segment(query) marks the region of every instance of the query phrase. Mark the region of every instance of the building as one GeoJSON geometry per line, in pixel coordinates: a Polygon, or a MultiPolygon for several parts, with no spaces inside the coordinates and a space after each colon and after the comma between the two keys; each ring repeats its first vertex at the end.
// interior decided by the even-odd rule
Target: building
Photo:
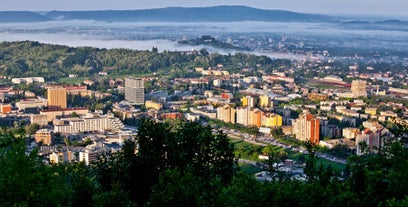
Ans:
{"type": "Polygon", "coordinates": [[[62,163],[69,163],[75,160],[75,155],[73,151],[69,150],[65,150],[61,151],[53,151],[49,156],[50,163],[55,163],[53,164],[62,163]]]}
{"type": "Polygon", "coordinates": [[[12,108],[11,104],[0,104],[0,112],[4,114],[6,113],[10,113],[12,109],[12,108]]]}
{"type": "Polygon", "coordinates": [[[248,125],[251,126],[256,126],[257,128],[261,127],[262,116],[264,115],[264,112],[257,108],[252,108],[254,109],[249,110],[248,118],[248,125]]]}
{"type": "Polygon", "coordinates": [[[236,109],[235,109],[228,105],[223,105],[225,106],[219,107],[217,109],[217,119],[221,120],[222,121],[227,123],[231,123],[235,124],[236,122],[236,109]]]}
{"type": "Polygon", "coordinates": [[[365,113],[371,115],[371,116],[375,116],[377,113],[377,108],[373,107],[368,107],[365,109],[365,113]]]}
{"type": "Polygon", "coordinates": [[[45,129],[40,129],[34,134],[34,138],[36,142],[37,143],[41,142],[45,145],[51,145],[52,143],[53,136],[53,132],[51,130],[45,129]]]}
{"type": "Polygon", "coordinates": [[[296,137],[296,139],[303,141],[309,141],[313,144],[318,144],[320,140],[320,123],[318,119],[308,112],[304,112],[295,120],[294,120],[292,124],[293,128],[293,133],[296,137]]]}
{"type": "Polygon", "coordinates": [[[357,155],[361,155],[367,153],[375,153],[379,150],[384,147],[384,143],[389,139],[393,137],[392,133],[388,132],[390,131],[377,122],[373,121],[367,121],[362,123],[365,128],[356,136],[357,154],[357,155]]]}
{"type": "Polygon", "coordinates": [[[269,96],[265,95],[262,95],[259,97],[260,101],[260,107],[271,107],[271,100],[269,96]]]}
{"type": "Polygon", "coordinates": [[[269,127],[278,127],[282,126],[282,116],[278,115],[279,114],[269,113],[265,113],[262,117],[261,124],[262,126],[269,127]]]}
{"type": "Polygon", "coordinates": [[[343,129],[342,130],[342,134],[344,138],[349,139],[355,139],[360,132],[361,131],[357,128],[345,128],[343,129]]]}
{"type": "Polygon", "coordinates": [[[354,98],[362,97],[366,97],[367,95],[367,88],[366,86],[367,82],[363,80],[353,80],[351,86],[351,90],[354,98]]]}
{"type": "Polygon", "coordinates": [[[154,109],[159,111],[160,110],[163,108],[163,104],[159,103],[149,100],[148,99],[145,103],[145,107],[148,109],[154,109]]]}
{"type": "Polygon", "coordinates": [[[252,108],[255,107],[255,106],[257,102],[257,98],[255,97],[247,96],[245,96],[241,98],[242,106],[247,106],[252,108]]]}
{"type": "Polygon", "coordinates": [[[67,93],[67,94],[76,95],[80,95],[81,97],[90,96],[93,94],[93,91],[89,90],[87,90],[87,86],[86,85],[84,86],[65,86],[64,88],[66,89],[67,93]]]}
{"type": "Polygon", "coordinates": [[[42,77],[28,77],[24,78],[12,78],[12,83],[19,84],[23,83],[28,84],[34,83],[35,82],[42,83],[44,82],[44,78],[42,77]]]}
{"type": "Polygon", "coordinates": [[[38,99],[30,99],[22,100],[16,103],[16,107],[21,111],[22,111],[28,108],[37,108],[41,109],[47,106],[48,104],[48,103],[47,99],[40,98],[38,99]]]}
{"type": "Polygon", "coordinates": [[[87,115],[80,117],[66,118],[62,118],[54,121],[54,131],[57,133],[69,133],[92,132],[97,131],[114,130],[118,130],[123,128],[124,126],[120,119],[116,117],[112,114],[101,115],[97,114],[89,113],[87,115]]]}
{"type": "Polygon", "coordinates": [[[85,150],[80,152],[79,155],[79,160],[80,162],[84,162],[87,166],[88,165],[93,162],[98,160],[101,156],[110,152],[112,152],[112,150],[102,144],[96,144],[98,145],[93,144],[95,145],[88,145],[85,149],[85,150]]]}
{"type": "Polygon", "coordinates": [[[49,108],[58,108],[62,109],[67,108],[67,92],[65,88],[61,87],[51,87],[47,89],[47,100],[48,100],[47,104],[49,108]]]}
{"type": "Polygon", "coordinates": [[[136,78],[130,77],[125,79],[125,100],[131,103],[132,104],[139,105],[143,105],[145,97],[144,96],[144,83],[143,79],[139,78],[136,78]]]}
{"type": "Polygon", "coordinates": [[[77,115],[84,115],[88,113],[90,111],[86,108],[67,108],[63,109],[50,109],[42,110],[40,111],[40,115],[44,115],[47,116],[47,121],[50,122],[59,117],[68,116],[72,115],[74,113],[77,115]]]}
{"type": "Polygon", "coordinates": [[[163,119],[181,119],[183,117],[182,113],[178,112],[171,112],[169,113],[164,113],[160,114],[160,117],[163,119]]]}
{"type": "Polygon", "coordinates": [[[47,126],[48,124],[48,117],[47,115],[37,114],[31,114],[30,117],[30,123],[33,124],[38,124],[40,126],[47,126]]]}
{"type": "Polygon", "coordinates": [[[248,122],[249,118],[248,120],[249,112],[250,108],[245,106],[246,107],[240,107],[236,109],[236,123],[239,124],[246,126],[250,125],[249,124],[248,122]]]}

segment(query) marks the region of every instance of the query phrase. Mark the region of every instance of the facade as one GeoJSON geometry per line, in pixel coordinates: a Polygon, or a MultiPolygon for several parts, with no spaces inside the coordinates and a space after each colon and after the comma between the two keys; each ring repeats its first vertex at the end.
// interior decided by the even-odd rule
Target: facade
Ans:
{"type": "Polygon", "coordinates": [[[269,127],[278,127],[282,126],[282,116],[278,115],[279,114],[269,113],[265,113],[262,117],[261,124],[262,126],[269,127]]]}
{"type": "Polygon", "coordinates": [[[32,99],[22,100],[16,103],[16,107],[20,110],[25,110],[27,108],[43,108],[47,106],[48,104],[48,103],[47,99],[43,99],[42,98],[38,99],[32,99]]]}
{"type": "Polygon", "coordinates": [[[57,120],[54,124],[54,131],[60,133],[70,133],[91,132],[96,131],[115,130],[122,129],[124,126],[120,119],[113,116],[113,114],[100,115],[94,114],[88,114],[83,117],[67,118],[57,120]]]}
{"type": "Polygon", "coordinates": [[[257,100],[257,99],[258,98],[249,96],[245,96],[241,98],[242,106],[247,106],[252,108],[255,107],[257,100]]]}
{"type": "Polygon", "coordinates": [[[384,143],[391,139],[393,136],[393,134],[389,132],[390,131],[377,122],[373,121],[365,121],[367,122],[363,122],[364,130],[363,130],[356,136],[357,154],[357,155],[361,155],[368,152],[370,153],[374,153],[378,152],[378,150],[384,147],[384,143]],[[362,144],[366,144],[366,149],[362,148],[362,144]]]}
{"type": "Polygon", "coordinates": [[[43,77],[27,77],[25,78],[12,78],[12,83],[19,84],[24,83],[28,84],[36,82],[41,83],[45,82],[43,77]]]}
{"type": "Polygon", "coordinates": [[[53,132],[49,130],[45,129],[40,129],[34,134],[34,138],[37,143],[41,142],[45,145],[50,145],[52,144],[53,132]]]}
{"type": "Polygon", "coordinates": [[[67,92],[65,88],[61,87],[52,87],[47,89],[47,93],[48,107],[51,108],[58,108],[62,109],[67,108],[67,92]]]}
{"type": "Polygon", "coordinates": [[[37,114],[31,114],[30,117],[30,123],[33,124],[38,124],[40,126],[47,126],[48,124],[48,117],[47,115],[37,114]]]}
{"type": "Polygon", "coordinates": [[[314,117],[315,116],[307,112],[303,112],[296,120],[294,120],[292,124],[293,128],[293,132],[296,137],[296,139],[303,141],[309,141],[313,144],[318,144],[320,140],[320,123],[318,119],[314,117]]]}
{"type": "Polygon", "coordinates": [[[353,80],[351,84],[351,90],[354,98],[362,97],[366,97],[367,95],[367,90],[366,86],[367,82],[363,80],[353,80]]]}
{"type": "Polygon", "coordinates": [[[145,97],[144,96],[144,83],[143,79],[139,78],[136,78],[130,77],[125,79],[125,100],[131,103],[132,104],[139,105],[143,105],[145,97]]]}
{"type": "Polygon", "coordinates": [[[0,112],[4,114],[6,113],[10,113],[12,109],[12,108],[11,104],[1,104],[0,107],[0,112]]]}
{"type": "Polygon", "coordinates": [[[240,107],[236,109],[236,123],[239,124],[246,126],[248,126],[249,125],[248,120],[249,112],[250,108],[248,107],[240,107]]]}
{"type": "Polygon", "coordinates": [[[344,138],[349,139],[355,139],[360,132],[361,131],[357,128],[345,128],[343,129],[342,130],[342,134],[344,138]]]}
{"type": "Polygon", "coordinates": [[[225,106],[219,107],[217,109],[217,119],[218,119],[224,122],[229,123],[236,123],[236,110],[230,106],[228,105],[223,105],[225,106]]]}
{"type": "Polygon", "coordinates": [[[259,97],[260,101],[260,107],[271,107],[271,100],[269,96],[265,95],[262,95],[259,97]]]}
{"type": "Polygon", "coordinates": [[[67,108],[65,109],[52,109],[42,110],[40,111],[40,115],[43,115],[47,116],[47,121],[51,122],[52,121],[58,117],[71,115],[71,114],[75,112],[78,115],[84,115],[88,113],[90,111],[86,108],[67,108]]]}
{"type": "Polygon", "coordinates": [[[79,153],[79,160],[80,162],[84,162],[87,165],[95,161],[101,156],[104,154],[111,152],[112,150],[105,146],[95,145],[88,145],[85,150],[79,153]]]}
{"type": "Polygon", "coordinates": [[[52,152],[49,156],[50,163],[56,163],[54,164],[61,163],[69,163],[75,160],[75,155],[73,151],[67,150],[63,150],[65,151],[56,151],[52,152]]]}
{"type": "Polygon", "coordinates": [[[248,124],[250,126],[256,126],[258,129],[261,125],[262,116],[264,115],[264,112],[257,108],[254,108],[249,111],[249,117],[248,115],[249,119],[248,124]]]}
{"type": "Polygon", "coordinates": [[[181,113],[177,112],[173,112],[169,113],[166,113],[160,114],[160,117],[163,119],[179,119],[183,117],[183,115],[181,113]]]}
{"type": "Polygon", "coordinates": [[[159,103],[149,100],[148,99],[145,103],[145,107],[148,109],[151,108],[157,110],[161,110],[163,108],[163,104],[159,103]]]}

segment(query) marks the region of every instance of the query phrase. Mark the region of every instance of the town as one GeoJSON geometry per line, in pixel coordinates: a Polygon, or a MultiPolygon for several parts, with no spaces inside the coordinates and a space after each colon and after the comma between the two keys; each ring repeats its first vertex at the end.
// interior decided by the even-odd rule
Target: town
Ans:
{"type": "MultiPolygon", "coordinates": [[[[12,127],[27,127],[27,136],[34,138],[29,144],[28,150],[39,148],[38,154],[48,163],[84,162],[88,165],[104,154],[118,152],[126,140],[135,140],[138,120],[148,118],[159,122],[178,119],[197,121],[223,131],[233,140],[242,140],[249,143],[262,146],[275,145],[291,151],[307,153],[302,143],[307,142],[320,147],[319,157],[336,163],[345,164],[348,156],[355,154],[360,155],[376,152],[386,147],[388,143],[406,138],[407,114],[406,104],[408,95],[406,81],[407,75],[406,71],[385,70],[366,64],[337,62],[329,57],[329,51],[325,51],[325,55],[321,59],[312,54],[310,58],[300,61],[281,61],[279,66],[265,68],[259,62],[253,67],[246,67],[242,65],[224,66],[221,62],[209,67],[190,67],[185,73],[195,74],[189,78],[178,77],[174,78],[156,72],[139,76],[123,75],[119,77],[112,77],[108,72],[102,71],[88,79],[79,78],[77,74],[71,74],[65,79],[68,83],[45,82],[44,77],[4,77],[5,84],[1,87],[1,125],[12,127]]],[[[293,160],[283,155],[282,163],[299,163],[299,159],[293,160]]],[[[268,155],[261,152],[254,161],[268,159],[268,155]]],[[[194,55],[212,56],[204,51],[194,51],[194,55]]],[[[253,164],[259,166],[258,162],[253,164]]]]}

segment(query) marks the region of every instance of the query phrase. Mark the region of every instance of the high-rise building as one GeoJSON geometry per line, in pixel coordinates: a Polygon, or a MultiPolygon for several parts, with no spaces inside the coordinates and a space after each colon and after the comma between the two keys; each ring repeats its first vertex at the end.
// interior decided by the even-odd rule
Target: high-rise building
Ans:
{"type": "Polygon", "coordinates": [[[351,90],[354,98],[362,97],[366,97],[367,95],[367,90],[366,86],[367,82],[363,80],[353,80],[351,86],[351,90]]]}
{"type": "Polygon", "coordinates": [[[61,87],[51,87],[53,88],[48,88],[47,93],[47,104],[49,108],[59,108],[64,109],[62,108],[67,108],[67,93],[65,88],[61,87]]]}
{"type": "Polygon", "coordinates": [[[294,120],[292,124],[293,128],[293,133],[296,137],[296,139],[303,141],[309,141],[313,144],[317,144],[319,143],[320,131],[320,123],[318,119],[314,117],[315,116],[307,112],[302,112],[296,120],[294,120]]]}
{"type": "Polygon", "coordinates": [[[241,124],[245,126],[248,126],[248,116],[250,108],[245,106],[246,107],[240,107],[236,109],[236,119],[237,119],[236,123],[241,124]]]}
{"type": "Polygon", "coordinates": [[[235,124],[236,123],[235,119],[236,115],[236,110],[228,105],[223,105],[225,106],[219,107],[217,109],[217,119],[218,119],[227,123],[231,123],[235,124]]]}
{"type": "Polygon", "coordinates": [[[143,79],[139,78],[136,78],[130,77],[125,79],[125,100],[131,103],[132,104],[140,105],[144,104],[144,83],[143,79]]]}
{"type": "Polygon", "coordinates": [[[259,97],[260,101],[260,107],[270,107],[271,105],[271,100],[269,96],[265,95],[262,95],[259,97]]]}
{"type": "Polygon", "coordinates": [[[258,129],[261,125],[262,117],[264,113],[264,112],[257,108],[252,108],[249,112],[248,121],[248,125],[252,126],[256,126],[258,129]]]}
{"type": "Polygon", "coordinates": [[[251,108],[255,107],[255,106],[257,102],[257,98],[255,97],[247,96],[245,96],[241,98],[242,106],[247,106],[251,108]]]}
{"type": "Polygon", "coordinates": [[[377,153],[380,149],[384,147],[384,144],[390,141],[394,136],[389,130],[377,122],[373,121],[366,121],[364,122],[363,123],[364,129],[356,136],[357,154],[357,155],[361,155],[367,153],[377,153]]]}

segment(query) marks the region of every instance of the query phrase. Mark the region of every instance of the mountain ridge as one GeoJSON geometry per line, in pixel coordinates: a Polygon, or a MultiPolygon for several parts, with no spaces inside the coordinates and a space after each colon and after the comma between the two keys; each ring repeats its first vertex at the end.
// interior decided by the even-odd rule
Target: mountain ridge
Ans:
{"type": "Polygon", "coordinates": [[[7,20],[15,20],[11,22],[33,22],[37,21],[88,20],[114,22],[139,22],[143,21],[186,22],[202,22],[206,21],[213,22],[253,21],[300,22],[321,22],[334,21],[340,19],[337,17],[325,15],[300,13],[284,10],[267,10],[243,6],[216,6],[212,7],[171,7],[152,9],[130,10],[101,10],[79,11],[57,11],[55,10],[41,13],[31,12],[29,13],[37,15],[37,18],[29,17],[25,19],[22,17],[18,18],[12,17],[20,15],[17,11],[15,16],[11,11],[4,15],[7,12],[0,12],[0,22],[7,22],[7,20]],[[9,17],[4,19],[3,16],[9,17]]]}

